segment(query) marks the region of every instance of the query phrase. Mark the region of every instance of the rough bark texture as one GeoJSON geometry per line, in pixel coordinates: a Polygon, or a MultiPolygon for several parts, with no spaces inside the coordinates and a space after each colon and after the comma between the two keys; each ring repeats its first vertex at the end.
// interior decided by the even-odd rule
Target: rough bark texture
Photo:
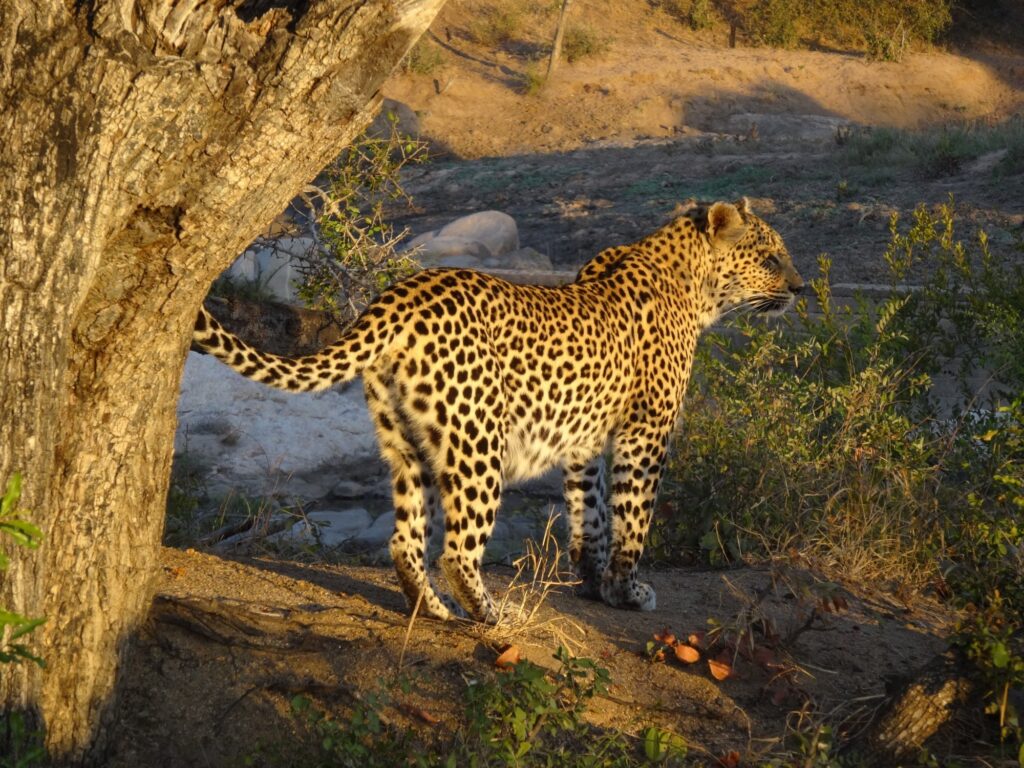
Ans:
{"type": "Polygon", "coordinates": [[[950,652],[934,659],[912,677],[892,685],[888,704],[875,720],[875,725],[851,751],[873,765],[888,765],[916,759],[924,747],[926,741],[937,734],[969,696],[972,685],[961,660],[954,653],[950,652]]]}
{"type": "Polygon", "coordinates": [[[195,312],[212,278],[367,121],[384,77],[431,21],[444,0],[0,0],[0,321],[0,486],[15,470],[25,473],[23,505],[48,536],[39,552],[18,553],[0,585],[0,605],[49,618],[32,642],[50,666],[5,668],[0,676],[0,706],[40,713],[47,730],[47,747],[59,761],[81,761],[102,731],[124,641],[145,616],[163,521],[180,373],[195,312]]]}

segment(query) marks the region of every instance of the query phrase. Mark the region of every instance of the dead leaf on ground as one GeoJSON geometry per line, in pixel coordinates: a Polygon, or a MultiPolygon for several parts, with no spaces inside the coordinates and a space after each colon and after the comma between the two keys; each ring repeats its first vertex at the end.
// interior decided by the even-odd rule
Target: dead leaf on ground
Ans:
{"type": "Polygon", "coordinates": [[[709,670],[711,674],[716,680],[723,681],[731,676],[732,672],[732,668],[731,664],[720,659],[708,659],[709,670]]]}
{"type": "Polygon", "coordinates": [[[677,659],[683,663],[690,664],[697,662],[700,658],[700,654],[698,650],[688,645],[679,644],[675,646],[674,651],[677,659]]]}
{"type": "Polygon", "coordinates": [[[673,645],[677,642],[675,636],[668,627],[665,627],[659,632],[654,633],[653,639],[658,642],[667,645],[673,645]]]}
{"type": "Polygon", "coordinates": [[[495,660],[495,665],[501,669],[507,669],[512,667],[522,660],[522,656],[521,651],[517,645],[513,644],[507,647],[495,660]]]}

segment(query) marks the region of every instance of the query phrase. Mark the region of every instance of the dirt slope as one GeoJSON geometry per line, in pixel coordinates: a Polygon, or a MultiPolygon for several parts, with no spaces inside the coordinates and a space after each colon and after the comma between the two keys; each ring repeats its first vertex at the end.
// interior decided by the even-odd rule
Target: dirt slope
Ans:
{"type": "Polygon", "coordinates": [[[511,8],[526,8],[524,3],[457,0],[446,5],[424,45],[440,53],[434,69],[427,74],[401,73],[387,84],[385,94],[410,105],[419,115],[423,131],[461,158],[563,151],[605,142],[626,145],[643,138],[672,137],[700,131],[728,133],[746,129],[740,114],[808,115],[838,118],[857,124],[915,128],[956,120],[999,119],[1019,109],[1024,100],[1024,59],[1008,52],[914,52],[902,63],[870,62],[855,54],[727,46],[728,30],[724,23],[709,32],[695,33],[652,3],[641,0],[581,0],[574,4],[569,25],[585,29],[607,49],[560,68],[551,82],[534,95],[524,94],[530,75],[542,75],[547,65],[542,53],[550,43],[557,16],[553,4],[534,4],[503,23],[511,8]],[[508,30],[505,41],[491,40],[497,29],[508,30]]]}
{"type": "MultiPolygon", "coordinates": [[[[339,718],[346,718],[354,703],[378,690],[381,680],[394,679],[401,669],[413,682],[383,714],[397,725],[429,731],[416,713],[426,709],[442,734],[457,725],[466,680],[493,674],[494,647],[514,641],[530,661],[548,667],[559,644],[608,668],[614,684],[607,697],[599,697],[589,709],[594,726],[636,732],[653,723],[685,735],[693,754],[722,755],[734,749],[749,759],[777,748],[791,710],[846,713],[853,728],[882,701],[885,679],[919,667],[943,648],[948,622],[928,599],[916,598],[912,605],[879,595],[832,586],[830,594],[844,596],[849,606],[838,613],[821,612],[806,595],[814,580],[805,571],[749,569],[729,572],[669,571],[650,574],[659,595],[659,610],[643,614],[618,611],[556,591],[523,630],[484,630],[458,623],[417,622],[404,645],[408,622],[403,599],[390,570],[290,563],[267,559],[230,561],[194,551],[164,551],[162,576],[151,620],[134,643],[131,663],[123,676],[124,698],[115,716],[119,738],[108,764],[113,767],[238,765],[240,758],[254,753],[257,765],[298,731],[287,709],[290,697],[302,693],[339,718]],[[646,642],[666,625],[681,633],[707,629],[709,618],[733,627],[765,618],[786,641],[771,670],[743,657],[736,660],[733,677],[716,683],[703,661],[690,667],[649,661],[644,654],[646,642]],[[792,684],[781,695],[771,681],[784,670],[792,684]]],[[[489,586],[500,599],[509,585],[510,569],[495,568],[489,573],[489,586]]]]}

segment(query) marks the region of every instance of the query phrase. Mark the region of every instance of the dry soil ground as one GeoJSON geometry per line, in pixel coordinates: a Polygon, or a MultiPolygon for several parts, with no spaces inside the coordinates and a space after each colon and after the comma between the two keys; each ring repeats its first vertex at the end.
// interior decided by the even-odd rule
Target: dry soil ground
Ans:
{"type": "MultiPolygon", "coordinates": [[[[747,196],[782,231],[804,272],[813,274],[817,253],[832,254],[837,282],[878,281],[889,215],[954,197],[967,222],[986,226],[999,246],[1011,252],[1024,222],[1024,179],[992,176],[992,157],[940,178],[924,178],[916,168],[848,164],[834,138],[839,123],[912,128],[954,121],[1006,119],[1023,103],[1024,59],[1009,50],[913,53],[905,63],[869,63],[850,53],[727,48],[725,27],[697,35],[648,2],[578,1],[576,18],[608,43],[603,53],[567,65],[539,94],[522,93],[554,24],[553,3],[522,16],[507,42],[486,44],[489,4],[467,0],[450,3],[432,29],[430,45],[440,53],[432,72],[397,75],[386,93],[418,110],[420,127],[442,157],[407,177],[418,210],[398,212],[400,222],[419,232],[467,212],[496,207],[517,217],[523,243],[550,254],[557,266],[572,267],[605,246],[630,240],[657,224],[679,199],[747,196]]],[[[925,595],[890,596],[863,584],[830,587],[849,607],[809,619],[821,594],[811,571],[794,566],[727,571],[671,570],[649,574],[659,591],[659,609],[651,614],[628,614],[555,591],[527,629],[500,636],[453,623],[418,622],[406,640],[407,614],[391,570],[262,560],[242,561],[168,548],[151,620],[137,638],[125,673],[111,766],[235,766],[244,755],[295,732],[286,701],[302,691],[341,714],[404,664],[414,686],[387,714],[398,723],[422,728],[418,710],[428,710],[444,730],[454,725],[466,679],[490,673],[496,643],[514,640],[531,660],[546,665],[559,642],[607,666],[616,685],[592,707],[595,725],[636,731],[652,721],[685,735],[697,757],[738,750],[749,762],[777,745],[797,711],[834,714],[854,727],[885,699],[885,678],[915,668],[944,648],[952,617],[925,595]],[[681,633],[707,628],[709,618],[728,625],[763,613],[782,638],[791,690],[781,698],[770,684],[777,671],[740,658],[732,678],[716,683],[704,665],[651,664],[642,654],[646,643],[663,626],[681,633]]],[[[492,568],[492,588],[505,591],[511,573],[492,568]]]]}

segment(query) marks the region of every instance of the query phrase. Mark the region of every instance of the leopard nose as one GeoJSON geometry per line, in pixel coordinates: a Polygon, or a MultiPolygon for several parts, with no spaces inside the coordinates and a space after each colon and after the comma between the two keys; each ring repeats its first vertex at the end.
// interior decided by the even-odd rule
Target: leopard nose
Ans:
{"type": "Polygon", "coordinates": [[[790,287],[791,292],[795,295],[799,295],[805,290],[805,285],[802,281],[801,283],[792,285],[790,287]]]}

